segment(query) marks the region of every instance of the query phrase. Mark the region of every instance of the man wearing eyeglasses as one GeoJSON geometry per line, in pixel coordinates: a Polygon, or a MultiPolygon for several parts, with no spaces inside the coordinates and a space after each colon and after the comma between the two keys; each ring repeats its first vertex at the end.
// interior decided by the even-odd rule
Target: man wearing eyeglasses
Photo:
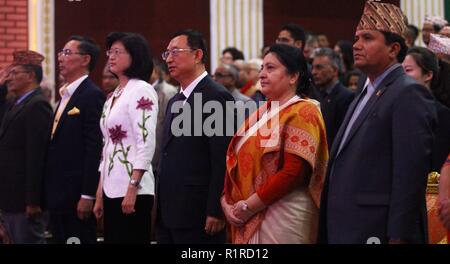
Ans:
{"type": "Polygon", "coordinates": [[[215,72],[214,75],[214,80],[219,83],[223,85],[229,91],[233,97],[235,101],[240,101],[244,102],[244,103],[252,100],[251,98],[247,96],[242,94],[236,87],[236,82],[238,81],[239,77],[239,70],[233,65],[222,64],[217,67],[215,72]]]}
{"type": "Polygon", "coordinates": [[[46,243],[44,234],[45,230],[44,219],[42,215],[42,203],[41,199],[42,193],[43,170],[45,163],[45,154],[48,144],[47,137],[52,114],[52,108],[45,98],[39,85],[43,77],[42,64],[44,57],[39,53],[32,51],[18,51],[13,54],[14,59],[13,63],[8,69],[8,73],[5,79],[8,90],[14,94],[16,99],[8,109],[5,115],[4,120],[0,128],[0,208],[3,218],[3,224],[13,243],[22,244],[41,244],[46,243]]]}
{"type": "MultiPolygon", "coordinates": [[[[157,242],[161,244],[178,244],[193,243],[204,244],[225,242],[225,224],[219,200],[223,189],[225,170],[226,151],[231,137],[224,134],[220,135],[207,136],[202,128],[200,136],[195,136],[194,129],[196,125],[194,118],[195,112],[200,112],[201,116],[196,118],[200,119],[202,126],[211,114],[202,112],[199,108],[210,102],[219,102],[223,110],[219,115],[223,121],[223,129],[226,127],[226,112],[225,101],[234,102],[233,98],[225,88],[212,80],[205,70],[205,65],[207,53],[205,41],[200,33],[192,30],[185,30],[174,35],[162,57],[166,61],[171,76],[179,82],[181,87],[180,92],[169,101],[164,122],[164,137],[162,143],[157,182],[157,209],[156,232],[157,242]],[[174,115],[171,110],[176,101],[181,101],[183,105],[183,110],[190,109],[187,120],[183,119],[182,127],[191,125],[191,135],[175,136],[171,128],[174,115]],[[203,98],[200,104],[196,101],[199,95],[203,98]]],[[[229,126],[234,127],[234,123],[229,126]]]]}
{"type": "Polygon", "coordinates": [[[95,195],[99,179],[98,168],[101,156],[102,140],[99,124],[105,97],[101,89],[91,81],[88,75],[94,69],[99,53],[99,48],[91,39],[81,36],[72,36],[58,55],[59,71],[66,83],[60,90],[61,99],[54,116],[49,137],[50,143],[47,160],[45,180],[45,194],[46,202],[50,215],[50,230],[56,243],[66,243],[68,239],[73,237],[79,239],[82,244],[96,242],[96,220],[92,213],[95,195]]]}

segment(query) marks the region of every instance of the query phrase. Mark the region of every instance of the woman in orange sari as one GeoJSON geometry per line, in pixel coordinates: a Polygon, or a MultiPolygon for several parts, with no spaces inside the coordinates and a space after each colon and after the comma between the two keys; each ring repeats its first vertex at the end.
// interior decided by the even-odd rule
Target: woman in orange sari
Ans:
{"type": "Polygon", "coordinates": [[[314,243],[316,238],[319,203],[328,156],[324,122],[317,101],[309,99],[305,96],[314,92],[307,69],[306,61],[299,49],[285,45],[275,44],[266,53],[260,75],[262,91],[269,100],[247,119],[231,141],[227,154],[227,167],[224,190],[224,194],[221,199],[222,208],[229,224],[232,243],[314,243]]]}

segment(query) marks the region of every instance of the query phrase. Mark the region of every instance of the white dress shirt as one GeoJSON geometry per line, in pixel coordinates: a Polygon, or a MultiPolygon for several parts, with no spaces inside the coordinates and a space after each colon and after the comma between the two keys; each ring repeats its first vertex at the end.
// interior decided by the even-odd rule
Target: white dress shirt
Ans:
{"type": "Polygon", "coordinates": [[[194,89],[198,84],[201,80],[207,76],[207,72],[205,71],[200,75],[185,88],[183,87],[181,87],[180,92],[184,94],[186,98],[183,104],[185,103],[193,91],[194,89]]]}

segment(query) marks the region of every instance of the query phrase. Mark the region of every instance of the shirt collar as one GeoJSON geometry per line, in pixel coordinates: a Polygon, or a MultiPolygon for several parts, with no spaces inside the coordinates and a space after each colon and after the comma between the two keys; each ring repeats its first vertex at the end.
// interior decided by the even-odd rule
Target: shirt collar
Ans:
{"type": "Polygon", "coordinates": [[[88,76],[89,75],[83,75],[78,79],[69,84],[66,85],[65,88],[61,88],[66,90],[62,93],[63,98],[64,97],[71,97],[76,90],[79,86],[88,76]]]}
{"type": "Polygon", "coordinates": [[[181,88],[180,91],[181,92],[185,95],[186,98],[189,98],[190,95],[201,80],[207,76],[207,72],[205,71],[193,81],[185,88],[181,88]]]}
{"type": "Polygon", "coordinates": [[[30,95],[35,91],[36,91],[36,87],[35,89],[33,89],[20,97],[16,102],[15,104],[17,105],[21,103],[23,101],[30,95]]]}
{"type": "Polygon", "coordinates": [[[327,87],[324,87],[323,90],[327,95],[331,94],[331,93],[336,85],[337,85],[339,81],[337,80],[327,87]]]}
{"type": "Polygon", "coordinates": [[[401,64],[397,63],[395,63],[384,71],[379,77],[377,77],[373,83],[371,83],[374,89],[377,89],[378,87],[381,83],[386,77],[388,75],[393,71],[399,67],[401,67],[401,64]]]}

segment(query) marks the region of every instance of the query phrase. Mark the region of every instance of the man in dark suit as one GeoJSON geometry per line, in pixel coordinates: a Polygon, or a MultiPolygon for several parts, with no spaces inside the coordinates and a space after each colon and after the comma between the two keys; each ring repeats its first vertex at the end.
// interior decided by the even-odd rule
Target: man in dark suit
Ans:
{"type": "Polygon", "coordinates": [[[7,67],[0,70],[0,125],[1,125],[4,115],[9,107],[10,101],[9,103],[8,96],[8,89],[6,84],[6,80],[8,76],[11,67],[7,67]]]}
{"type": "Polygon", "coordinates": [[[15,94],[17,100],[7,111],[0,129],[0,209],[3,215],[4,225],[11,237],[13,243],[40,244],[46,243],[44,234],[45,230],[45,225],[42,213],[42,204],[41,197],[42,193],[45,156],[48,144],[47,138],[51,122],[52,108],[43,95],[39,86],[43,76],[41,64],[45,57],[35,51],[18,51],[13,54],[14,58],[13,64],[6,79],[8,90],[15,94]]]}
{"type": "Polygon", "coordinates": [[[436,116],[432,95],[421,85],[405,74],[399,62],[403,61],[407,48],[401,35],[406,26],[406,19],[399,8],[393,5],[370,1],[366,3],[363,16],[355,34],[354,52],[355,66],[367,74],[370,82],[351,104],[332,147],[325,184],[321,200],[318,242],[323,243],[425,243],[427,238],[425,193],[427,176],[431,162],[431,152],[436,116]]]}
{"type": "Polygon", "coordinates": [[[225,170],[226,151],[234,129],[234,123],[226,124],[226,114],[225,101],[234,102],[233,98],[225,88],[212,80],[205,71],[206,53],[206,45],[202,36],[198,31],[186,30],[175,34],[162,56],[168,65],[170,75],[180,83],[182,90],[169,101],[164,124],[164,133],[157,182],[157,211],[156,236],[158,243],[225,243],[225,224],[219,200],[223,190],[225,170]],[[220,120],[215,123],[215,127],[231,128],[231,133],[226,134],[222,132],[211,136],[203,126],[207,118],[214,115],[201,111],[206,104],[218,104],[222,109],[222,113],[214,113],[220,120]],[[182,106],[183,113],[175,118],[173,109],[182,106]],[[180,136],[180,117],[183,132],[180,136]]]}
{"type": "Polygon", "coordinates": [[[340,83],[339,78],[339,73],[342,67],[342,61],[339,55],[330,48],[322,48],[315,51],[312,66],[312,74],[314,82],[320,93],[320,104],[323,117],[325,122],[327,134],[327,140],[329,148],[331,148],[334,139],[347,111],[348,107],[354,98],[354,93],[340,83]]]}
{"type": "Polygon", "coordinates": [[[53,119],[52,129],[46,169],[45,186],[46,204],[50,214],[50,229],[57,243],[66,243],[67,239],[73,237],[77,238],[83,243],[96,243],[96,222],[92,212],[93,204],[99,179],[98,167],[100,162],[102,143],[102,135],[100,130],[99,123],[105,98],[103,92],[89,79],[88,74],[94,69],[99,52],[98,46],[91,40],[85,37],[72,36],[58,55],[59,69],[66,83],[60,90],[61,99],[53,119]]]}

